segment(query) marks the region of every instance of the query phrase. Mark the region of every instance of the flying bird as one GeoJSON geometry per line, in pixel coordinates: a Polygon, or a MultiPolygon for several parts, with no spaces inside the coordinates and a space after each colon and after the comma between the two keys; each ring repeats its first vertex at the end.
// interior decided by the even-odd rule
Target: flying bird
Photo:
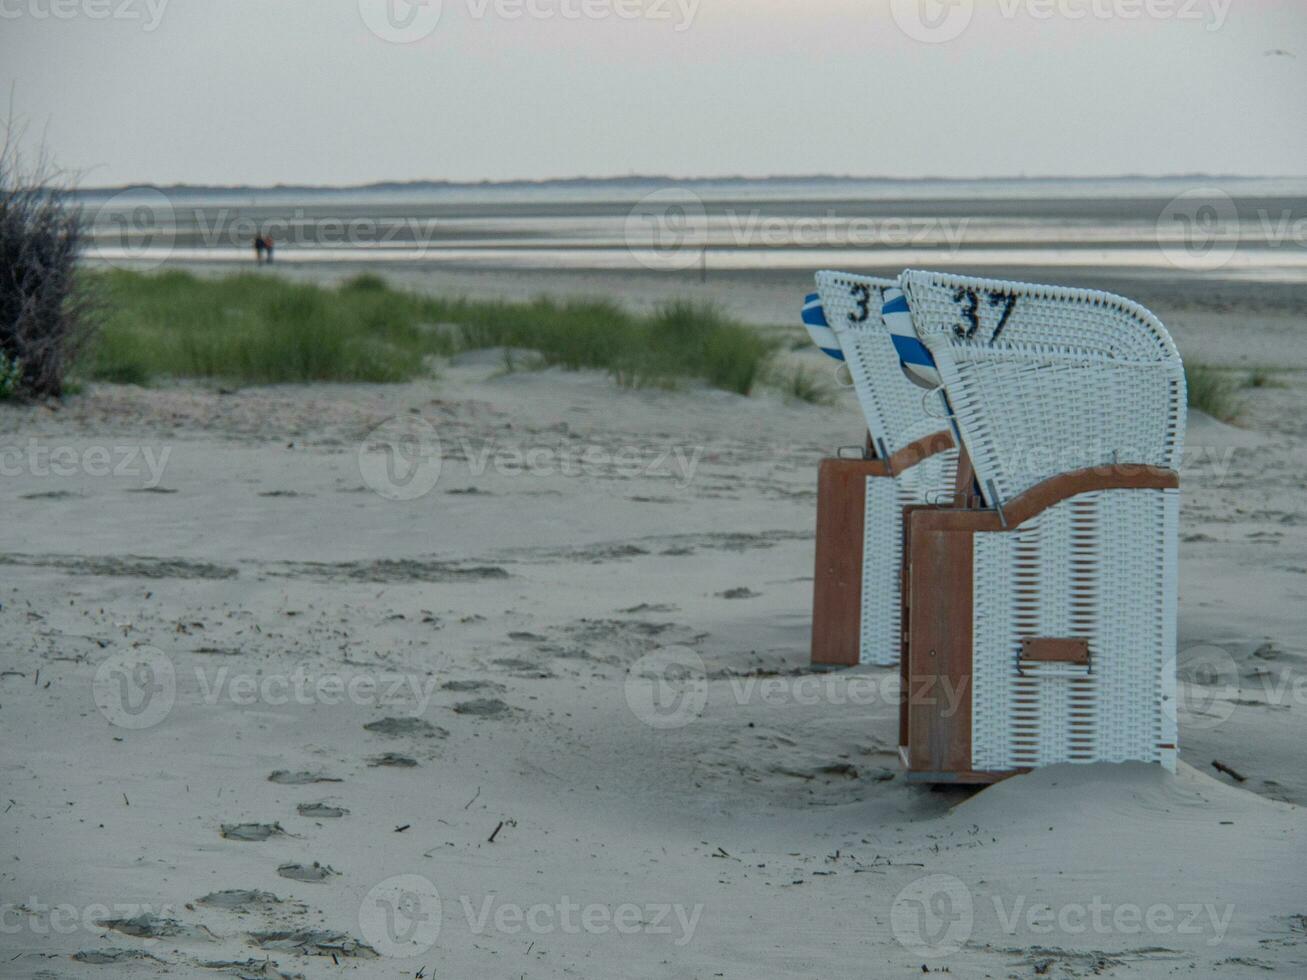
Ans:
{"type": "Polygon", "coordinates": [[[1271,57],[1288,57],[1296,60],[1296,54],[1284,49],[1273,49],[1264,52],[1264,56],[1271,57]]]}

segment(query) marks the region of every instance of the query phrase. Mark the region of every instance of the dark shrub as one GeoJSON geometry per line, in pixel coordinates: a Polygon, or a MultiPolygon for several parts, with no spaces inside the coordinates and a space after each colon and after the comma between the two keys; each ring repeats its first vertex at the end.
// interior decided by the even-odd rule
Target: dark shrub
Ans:
{"type": "Polygon", "coordinates": [[[61,396],[67,372],[95,330],[94,306],[88,293],[79,288],[76,265],[81,236],[80,211],[42,157],[34,167],[26,168],[17,148],[17,132],[9,126],[0,149],[0,352],[8,368],[17,365],[13,394],[21,396],[61,396]]]}

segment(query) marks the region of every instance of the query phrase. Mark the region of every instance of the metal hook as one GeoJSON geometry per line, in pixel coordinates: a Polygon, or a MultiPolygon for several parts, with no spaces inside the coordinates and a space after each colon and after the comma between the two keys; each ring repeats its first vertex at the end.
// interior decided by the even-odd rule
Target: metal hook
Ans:
{"type": "Polygon", "coordinates": [[[946,406],[943,414],[937,414],[931,410],[930,401],[931,397],[935,395],[941,395],[941,402],[944,390],[944,386],[942,385],[936,388],[931,389],[923,393],[922,398],[922,406],[923,412],[927,417],[935,419],[946,419],[951,418],[951,414],[948,412],[946,406]]]}

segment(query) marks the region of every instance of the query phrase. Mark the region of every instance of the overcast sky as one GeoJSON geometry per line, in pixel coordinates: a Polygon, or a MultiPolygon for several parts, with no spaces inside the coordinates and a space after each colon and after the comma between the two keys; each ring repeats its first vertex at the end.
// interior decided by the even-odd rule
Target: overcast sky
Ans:
{"type": "Polygon", "coordinates": [[[62,165],[82,171],[84,183],[349,183],[430,178],[468,180],[641,173],[688,175],[835,173],[871,175],[1089,175],[1198,172],[1282,175],[1307,174],[1307,4],[1296,0],[715,0],[433,0],[416,6],[393,0],[0,0],[0,76],[36,132],[43,130],[62,165]]]}

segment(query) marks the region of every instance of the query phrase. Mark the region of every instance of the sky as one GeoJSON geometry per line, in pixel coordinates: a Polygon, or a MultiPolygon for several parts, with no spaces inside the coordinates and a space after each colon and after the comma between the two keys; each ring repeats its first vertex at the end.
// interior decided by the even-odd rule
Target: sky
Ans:
{"type": "Polygon", "coordinates": [[[1267,0],[422,0],[0,0],[0,78],[31,138],[43,137],[59,163],[88,187],[130,183],[353,184],[387,180],[480,180],[645,174],[700,176],[834,173],[874,176],[971,176],[1167,174],[1307,175],[1307,2],[1267,0]]]}

